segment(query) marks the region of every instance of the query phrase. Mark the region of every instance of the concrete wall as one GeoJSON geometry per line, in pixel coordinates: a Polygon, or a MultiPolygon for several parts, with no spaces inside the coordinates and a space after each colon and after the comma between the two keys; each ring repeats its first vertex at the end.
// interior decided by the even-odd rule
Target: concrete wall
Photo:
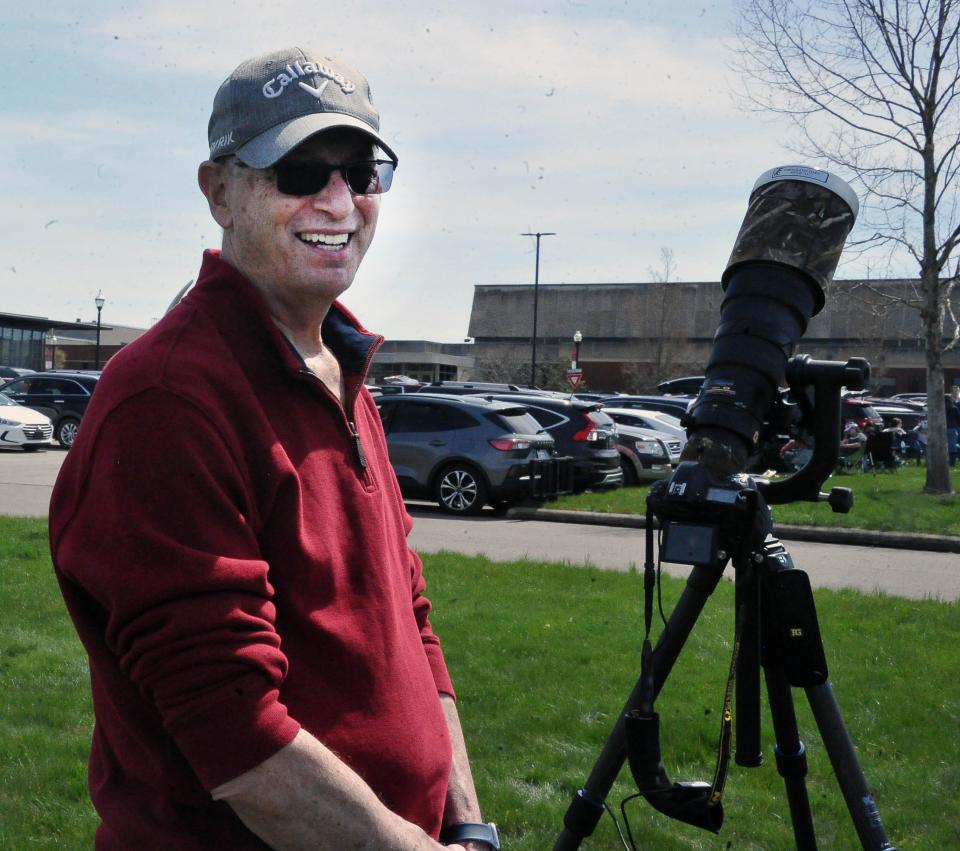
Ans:
{"type": "MultiPolygon", "coordinates": [[[[537,363],[556,364],[569,360],[575,330],[583,334],[580,361],[588,384],[607,389],[634,389],[623,384],[651,383],[678,375],[702,372],[712,346],[712,339],[718,324],[723,293],[718,282],[541,285],[538,289],[537,332],[537,363]]],[[[897,383],[897,391],[925,389],[925,361],[919,312],[895,300],[915,297],[916,281],[895,280],[874,282],[834,281],[828,291],[825,309],[812,320],[797,350],[820,358],[842,360],[858,355],[871,361],[876,379],[886,376],[897,383]]],[[[475,289],[468,334],[475,339],[474,351],[478,366],[515,360],[530,365],[533,318],[533,285],[494,286],[478,285],[475,289]]],[[[960,378],[960,352],[945,352],[944,361],[948,382],[960,378]]],[[[944,333],[953,333],[950,320],[944,333]]]]}

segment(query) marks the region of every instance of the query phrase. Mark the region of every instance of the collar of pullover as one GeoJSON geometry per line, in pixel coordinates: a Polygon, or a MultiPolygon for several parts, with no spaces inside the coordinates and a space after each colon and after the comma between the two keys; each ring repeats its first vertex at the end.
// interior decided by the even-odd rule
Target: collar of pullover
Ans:
{"type": "MultiPolygon", "coordinates": [[[[301,372],[305,364],[275,323],[264,300],[253,284],[239,271],[220,257],[219,250],[206,250],[196,284],[183,301],[201,310],[211,317],[224,337],[235,341],[234,351],[247,354],[246,361],[262,355],[264,347],[275,357],[279,357],[289,372],[301,372]]],[[[322,325],[323,341],[336,355],[344,374],[364,380],[372,357],[383,341],[383,337],[366,330],[348,309],[336,301],[331,307],[322,325]]]]}

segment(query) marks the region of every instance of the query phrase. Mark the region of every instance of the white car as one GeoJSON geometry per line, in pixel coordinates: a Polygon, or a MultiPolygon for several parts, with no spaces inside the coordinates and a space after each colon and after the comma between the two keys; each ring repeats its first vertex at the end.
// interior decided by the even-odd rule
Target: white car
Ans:
{"type": "Polygon", "coordinates": [[[19,404],[12,399],[0,392],[0,447],[19,447],[26,451],[32,451],[51,444],[53,437],[53,426],[51,420],[45,415],[19,404]]]}
{"type": "Polygon", "coordinates": [[[619,408],[614,404],[604,404],[602,410],[618,424],[641,428],[651,429],[669,434],[676,440],[680,440],[680,446],[681,452],[687,440],[686,430],[681,426],[679,418],[664,412],[631,408],[619,408]]]}

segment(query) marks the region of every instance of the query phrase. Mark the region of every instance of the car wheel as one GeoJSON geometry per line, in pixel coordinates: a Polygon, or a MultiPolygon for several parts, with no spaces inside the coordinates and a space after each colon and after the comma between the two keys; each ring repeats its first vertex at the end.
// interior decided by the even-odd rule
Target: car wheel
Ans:
{"type": "Polygon", "coordinates": [[[73,444],[76,438],[79,426],[79,421],[71,418],[65,418],[58,424],[56,432],[56,439],[64,448],[69,449],[73,444]]]}
{"type": "Polygon", "coordinates": [[[437,478],[434,487],[435,497],[441,509],[446,513],[464,515],[479,513],[487,500],[486,487],[481,477],[474,468],[466,465],[454,464],[443,469],[437,478]]]}
{"type": "Polygon", "coordinates": [[[626,457],[621,457],[620,462],[621,469],[623,473],[623,486],[637,486],[639,483],[639,478],[631,462],[626,457]]]}

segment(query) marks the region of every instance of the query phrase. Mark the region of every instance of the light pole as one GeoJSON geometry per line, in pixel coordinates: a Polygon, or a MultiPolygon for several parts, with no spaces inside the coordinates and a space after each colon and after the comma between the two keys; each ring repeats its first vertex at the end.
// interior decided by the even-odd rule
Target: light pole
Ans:
{"type": "Polygon", "coordinates": [[[95,369],[100,370],[100,350],[101,328],[101,312],[105,302],[99,289],[95,299],[95,303],[97,311],[96,350],[95,351],[95,369]]]}
{"type": "Polygon", "coordinates": [[[580,346],[583,339],[583,336],[580,330],[577,330],[573,336],[574,346],[574,353],[572,365],[572,369],[576,371],[579,367],[580,346]]]}
{"type": "Polygon", "coordinates": [[[533,316],[532,347],[531,364],[531,375],[530,384],[531,388],[536,386],[535,378],[536,362],[537,332],[538,304],[539,268],[540,248],[540,243],[541,237],[555,235],[555,232],[535,232],[520,234],[526,236],[532,236],[536,238],[535,283],[534,281],[533,316]]]}

